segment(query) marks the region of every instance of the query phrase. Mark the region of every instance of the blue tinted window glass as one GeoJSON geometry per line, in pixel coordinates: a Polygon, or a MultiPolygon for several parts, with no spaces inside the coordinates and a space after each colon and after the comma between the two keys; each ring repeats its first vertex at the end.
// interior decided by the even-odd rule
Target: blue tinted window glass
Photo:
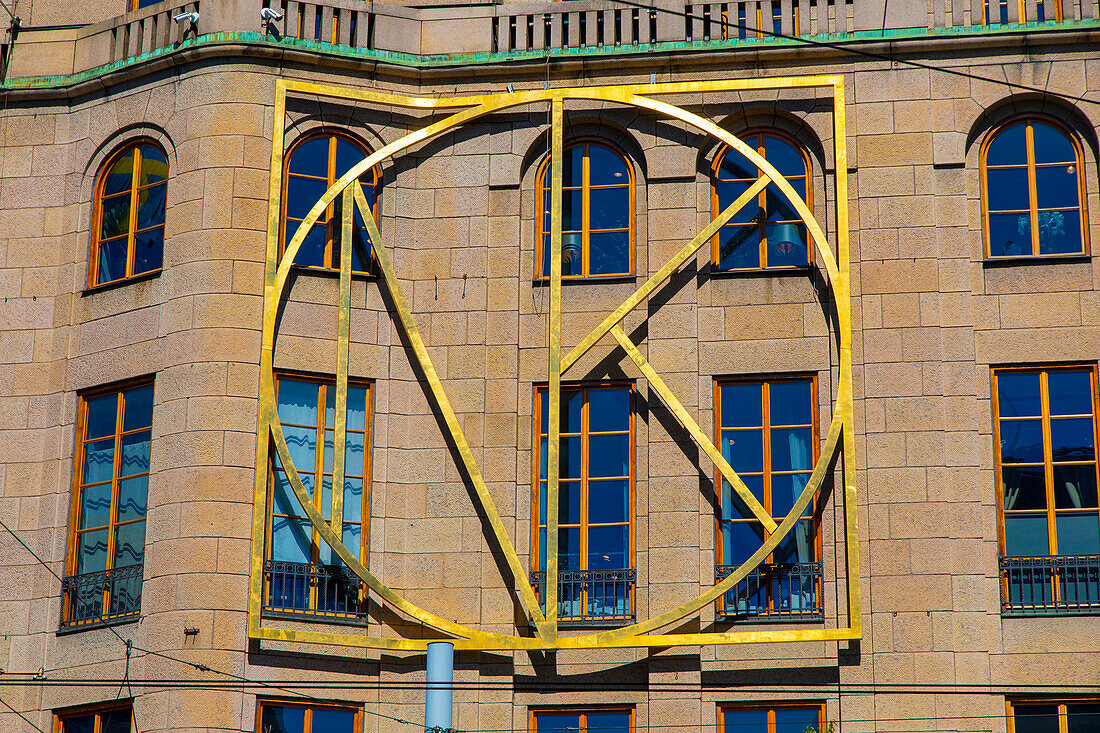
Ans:
{"type": "Polygon", "coordinates": [[[1040,375],[1036,372],[1004,372],[997,375],[999,413],[1001,417],[1030,416],[1041,416],[1040,375]]]}
{"type": "Polygon", "coordinates": [[[579,715],[574,713],[562,714],[539,714],[535,717],[537,733],[562,733],[575,732],[580,730],[580,726],[579,715]]]}
{"type": "Polygon", "coordinates": [[[767,727],[767,709],[746,709],[744,710],[727,710],[724,714],[724,730],[728,733],[766,733],[767,727]]]}
{"type": "Polygon", "coordinates": [[[591,432],[625,431],[629,429],[630,412],[630,393],[628,389],[594,389],[589,391],[589,428],[591,432]]]}
{"type": "Polygon", "coordinates": [[[1032,126],[1036,164],[1053,163],[1076,163],[1076,156],[1072,142],[1060,129],[1041,121],[1033,121],[1032,126]]]}
{"type": "Polygon", "coordinates": [[[1091,391],[1092,393],[1091,372],[1087,370],[1053,370],[1048,373],[1049,408],[1052,415],[1075,415],[1090,414],[1092,410],[1091,391]]]}
{"type": "Polygon", "coordinates": [[[294,174],[314,176],[327,179],[328,169],[329,136],[320,136],[308,140],[295,148],[291,155],[289,166],[289,171],[294,174]]]}
{"type": "Polygon", "coordinates": [[[816,730],[819,724],[819,710],[811,708],[779,708],[775,710],[776,724],[776,733],[804,733],[809,729],[816,730]]]}
{"type": "Polygon", "coordinates": [[[774,382],[769,385],[770,401],[770,418],[772,426],[793,425],[806,425],[812,423],[811,383],[807,381],[790,381],[788,382],[774,382]]]}
{"type": "Polygon", "coordinates": [[[999,424],[1001,461],[1005,464],[1010,463],[1042,463],[1044,453],[1042,427],[1042,422],[1039,418],[1031,420],[1001,420],[999,424]]]}
{"type": "Polygon", "coordinates": [[[1045,477],[1043,466],[1003,466],[1002,471],[1002,487],[1004,499],[1004,509],[1009,510],[1046,509],[1045,477]]]}
{"type": "Polygon", "coordinates": [[[1049,554],[1049,550],[1046,514],[1011,514],[1005,516],[1005,531],[1006,555],[1014,557],[1025,556],[1043,556],[1049,554]]]}
{"type": "Polygon", "coordinates": [[[1013,716],[1017,731],[1032,733],[1059,733],[1058,705],[1030,705],[1026,706],[1014,705],[1013,716]]]}
{"type": "Polygon", "coordinates": [[[724,384],[720,386],[721,406],[721,424],[723,428],[734,427],[757,427],[762,426],[762,386],[758,384],[745,383],[743,384],[724,384]]]}
{"type": "Polygon", "coordinates": [[[319,394],[319,388],[317,384],[310,382],[285,378],[280,378],[278,382],[278,405],[279,417],[283,424],[292,424],[316,426],[318,421],[317,415],[319,394]]]}
{"type": "Polygon", "coordinates": [[[1067,711],[1068,733],[1093,733],[1100,730],[1100,704],[1094,703],[1072,703],[1067,705],[1067,711]]]}
{"type": "Polygon", "coordinates": [[[763,135],[764,147],[764,157],[782,176],[804,176],[806,172],[805,162],[798,148],[786,140],[772,135],[763,135]]]}
{"type": "Polygon", "coordinates": [[[605,185],[621,185],[629,182],[629,173],[623,158],[615,152],[610,149],[598,144],[589,144],[589,165],[590,185],[594,186],[605,185]]]}
{"type": "Polygon", "coordinates": [[[315,708],[312,713],[312,732],[317,733],[356,733],[354,727],[356,712],[349,710],[340,710],[324,708],[315,708]]]}
{"type": "Polygon", "coordinates": [[[112,393],[90,398],[86,402],[86,421],[85,434],[86,440],[114,435],[116,427],[117,405],[118,401],[117,394],[112,393]]]}
{"type": "Polygon", "coordinates": [[[590,733],[627,733],[629,729],[630,714],[626,712],[611,712],[607,713],[587,713],[587,728],[590,733]]]}
{"type": "Polygon", "coordinates": [[[1082,251],[1080,213],[1076,210],[1065,211],[1038,211],[1038,228],[1039,254],[1068,254],[1082,251]]]}
{"type": "Polygon", "coordinates": [[[629,485],[627,480],[610,480],[608,481],[590,481],[589,486],[589,521],[593,523],[601,523],[624,522],[628,521],[628,511],[629,485]]]}
{"type": "Polygon", "coordinates": [[[1059,555],[1091,555],[1100,554],[1100,521],[1096,512],[1061,514],[1056,515],[1056,525],[1059,555]]]}
{"type": "Polygon", "coordinates": [[[1021,122],[1009,126],[999,131],[989,145],[986,159],[987,165],[1027,165],[1026,124],[1021,122]]]}

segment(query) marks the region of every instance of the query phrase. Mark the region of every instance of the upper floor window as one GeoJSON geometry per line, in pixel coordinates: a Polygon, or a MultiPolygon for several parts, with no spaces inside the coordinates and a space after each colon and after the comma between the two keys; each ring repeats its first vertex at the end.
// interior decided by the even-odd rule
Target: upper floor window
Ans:
{"type": "Polygon", "coordinates": [[[144,140],[129,144],[114,154],[103,167],[95,186],[91,252],[88,282],[90,287],[158,271],[162,266],[168,163],[162,150],[149,141],[144,140]]]}
{"type": "MultiPolygon", "coordinates": [[[[721,452],[762,506],[779,524],[790,512],[807,484],[817,457],[815,380],[811,378],[775,378],[767,380],[719,381],[716,386],[718,430],[721,452]]],[[[820,616],[822,612],[818,522],[815,497],[788,536],[764,563],[722,598],[721,610],[726,617],[795,617],[820,616]]],[[[715,479],[722,488],[717,543],[718,560],[717,579],[725,578],[759,549],[764,539],[764,529],[720,474],[715,479]]]]}
{"type": "Polygon", "coordinates": [[[1065,701],[1035,701],[1022,702],[1008,701],[1009,719],[1007,733],[1089,733],[1100,730],[1100,702],[1093,700],[1065,701]]]}
{"type": "Polygon", "coordinates": [[[356,733],[362,730],[361,709],[357,707],[311,703],[307,705],[297,703],[280,701],[261,701],[256,719],[257,733],[356,733]]]}
{"type": "Polygon", "coordinates": [[[153,382],[146,381],[80,396],[68,556],[63,591],[62,626],[76,626],[135,617],[140,612],[153,400],[153,382]]]}
{"type": "Polygon", "coordinates": [[[129,0],[129,10],[135,10],[150,6],[164,1],[162,0],[129,0]]]}
{"type": "MultiPolygon", "coordinates": [[[[335,182],[368,155],[368,149],[342,132],[325,131],[299,139],[288,151],[285,167],[281,242],[283,247],[295,234],[310,210],[335,182]]],[[[296,265],[339,271],[342,233],[341,197],[337,196],[326,208],[309,231],[294,260],[296,265]]],[[[359,273],[370,272],[372,259],[365,225],[357,209],[354,213],[352,248],[352,271],[359,273]]],[[[382,170],[376,165],[359,178],[367,201],[377,222],[382,170]]]]}
{"type": "Polygon", "coordinates": [[[99,705],[85,706],[54,713],[54,733],[131,733],[132,701],[124,700],[99,705]]]}
{"type": "Polygon", "coordinates": [[[1066,130],[1052,122],[1035,118],[1025,118],[1010,123],[996,130],[989,136],[981,156],[983,218],[989,258],[1076,254],[1087,253],[1087,219],[1082,204],[1085,197],[1081,150],[1076,140],[1066,130]]]}
{"type": "MultiPolygon", "coordinates": [[[[760,193],[755,203],[743,207],[715,236],[712,243],[714,264],[721,270],[749,270],[807,266],[812,261],[805,225],[795,209],[773,182],[760,193]]],[[[811,168],[809,155],[792,140],[775,132],[753,132],[742,137],[743,141],[761,155],[782,174],[798,194],[811,207],[811,168]]],[[[712,216],[716,216],[746,191],[763,172],[727,146],[716,156],[712,179],[712,216]]]]}
{"type": "Polygon", "coordinates": [[[1097,499],[1098,469],[1095,449],[1097,437],[1096,369],[1091,366],[1029,369],[995,369],[993,375],[995,465],[1000,489],[1003,610],[1007,613],[1067,612],[1100,612],[1100,506],[1097,499]]]}
{"type": "MultiPolygon", "coordinates": [[[[633,272],[634,214],[634,176],[632,167],[625,157],[605,144],[581,140],[566,146],[563,151],[562,201],[560,214],[562,230],[562,276],[570,278],[600,277],[629,275],[633,272]]],[[[543,278],[550,276],[550,242],[552,219],[550,158],[546,157],[537,173],[537,198],[536,277],[543,278]]]]}
{"type": "Polygon", "coordinates": [[[634,726],[633,709],[610,709],[592,708],[585,710],[537,710],[531,712],[530,727],[531,733],[632,733],[634,726]]]}
{"type": "Polygon", "coordinates": [[[771,705],[763,704],[750,707],[733,707],[722,709],[719,716],[719,733],[806,733],[806,731],[826,731],[823,706],[771,705]]]}
{"type": "MultiPolygon", "coordinates": [[[[559,478],[558,616],[573,623],[626,621],[633,617],[634,568],[633,564],[634,440],[633,388],[627,384],[561,387],[559,478]]],[[[547,497],[548,388],[539,387],[536,396],[536,423],[539,427],[534,462],[539,469],[535,480],[534,505],[539,507],[539,517],[533,542],[534,582],[539,586],[541,600],[545,601],[547,497]]]]}
{"type": "MultiPolygon", "coordinates": [[[[279,458],[273,454],[270,477],[272,488],[269,498],[268,557],[265,566],[264,614],[306,614],[339,620],[366,621],[366,592],[360,581],[320,537],[297,500],[279,458]]],[[[336,381],[279,375],[276,384],[279,416],[293,465],[319,511],[326,520],[332,521],[336,414],[336,381]]],[[[339,533],[345,546],[365,562],[369,524],[371,385],[361,382],[348,384],[341,517],[339,533]]]]}

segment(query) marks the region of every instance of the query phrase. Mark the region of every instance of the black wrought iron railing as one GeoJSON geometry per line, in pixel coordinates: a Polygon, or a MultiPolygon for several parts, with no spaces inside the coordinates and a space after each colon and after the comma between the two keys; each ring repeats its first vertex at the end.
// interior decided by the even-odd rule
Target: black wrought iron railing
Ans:
{"type": "MultiPolygon", "coordinates": [[[[558,618],[567,625],[606,625],[633,622],[635,617],[634,602],[634,591],[636,580],[636,569],[625,569],[570,571],[559,572],[558,596],[558,618]]],[[[531,571],[530,578],[544,612],[546,608],[546,571],[531,571]]]]}
{"type": "MultiPolygon", "coordinates": [[[[821,597],[822,564],[818,562],[799,563],[763,564],[749,573],[744,579],[723,595],[719,603],[718,616],[726,620],[736,620],[752,618],[774,620],[784,619],[797,620],[814,620],[823,618],[823,609],[821,597]]],[[[719,582],[733,573],[738,566],[730,565],[717,565],[715,569],[715,583],[719,582]]]]}
{"type": "Polygon", "coordinates": [[[132,565],[123,567],[66,577],[62,582],[63,597],[62,628],[92,625],[124,620],[139,616],[143,573],[143,565],[132,565]]]}
{"type": "Polygon", "coordinates": [[[315,564],[266,560],[264,567],[264,597],[262,612],[267,616],[320,617],[339,622],[367,623],[367,595],[365,587],[357,576],[345,566],[332,566],[315,564]]]}
{"type": "Polygon", "coordinates": [[[1006,616],[1100,614],[1100,555],[1078,555],[1071,556],[1001,557],[999,565],[1002,584],[1002,614],[1006,616]]]}

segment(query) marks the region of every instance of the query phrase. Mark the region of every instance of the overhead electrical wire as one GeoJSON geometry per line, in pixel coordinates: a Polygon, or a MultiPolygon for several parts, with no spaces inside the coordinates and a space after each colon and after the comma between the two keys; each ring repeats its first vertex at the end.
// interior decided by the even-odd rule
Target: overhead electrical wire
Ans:
{"type": "MultiPolygon", "coordinates": [[[[794,41],[804,45],[827,48],[849,54],[946,74],[1029,92],[1055,96],[1081,103],[1100,105],[1100,98],[1093,99],[1082,96],[1050,91],[1045,88],[1010,81],[1006,79],[995,79],[957,69],[941,67],[936,65],[860,48],[854,44],[862,42],[894,41],[884,35],[880,38],[863,38],[847,43],[843,43],[806,36],[796,36],[772,30],[757,28],[728,20],[710,20],[711,25],[742,30],[757,36],[768,36],[780,39],[794,41]]],[[[667,8],[657,7],[633,0],[611,0],[611,2],[633,8],[657,12],[693,20],[700,17],[685,12],[667,8]]]]}

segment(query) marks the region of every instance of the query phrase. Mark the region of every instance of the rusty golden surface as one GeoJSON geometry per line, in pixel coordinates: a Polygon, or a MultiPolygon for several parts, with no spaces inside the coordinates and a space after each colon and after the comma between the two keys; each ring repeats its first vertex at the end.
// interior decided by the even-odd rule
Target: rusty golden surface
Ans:
{"type": "MultiPolygon", "coordinates": [[[[269,446],[274,446],[296,497],[323,541],[393,610],[455,642],[456,649],[545,649],[667,646],[854,639],[861,635],[852,394],[846,156],[843,80],[839,75],[538,90],[472,97],[414,98],[286,80],[277,83],[272,150],[261,363],[248,634],[253,638],[402,650],[423,650],[430,640],[270,628],[261,619],[269,446]],[[521,561],[507,533],[418,330],[357,179],[377,163],[437,135],[494,112],[519,106],[548,103],[551,111],[551,252],[549,334],[549,402],[547,578],[557,577],[557,519],[560,383],[563,373],[609,333],[747,504],[768,533],[763,545],[731,575],[687,602],[643,621],[615,629],[576,636],[558,636],[556,583],[546,583],[547,612],[544,616],[521,561]],[[494,634],[446,620],[406,600],[375,577],[340,540],[341,492],[333,491],[333,522],[325,521],[306,491],[290,457],[278,415],[274,392],[273,359],[277,317],[294,259],[311,227],[337,195],[344,196],[337,338],[337,399],[346,406],[350,312],[352,198],[360,211],[390,299],[435,404],[445,422],[497,546],[503,556],[536,635],[530,636],[494,634]],[[805,222],[832,293],[838,330],[840,379],[827,439],[807,484],[788,515],[776,526],[713,444],[621,328],[620,321],[699,250],[738,210],[770,183],[778,187],[805,222]],[[561,354],[561,221],[564,106],[565,100],[602,100],[640,108],[673,118],[710,135],[742,154],[762,172],[752,188],[725,210],[563,358],[561,354]],[[847,566],[847,627],[827,629],[787,629],[670,634],[651,633],[694,614],[739,583],[768,556],[791,531],[820,486],[842,445],[847,566]],[[831,87],[834,103],[837,209],[836,256],[806,204],[771,164],[733,135],[692,112],[653,98],[662,95],[761,89],[831,87]],[[386,145],[350,169],[314,205],[279,257],[279,223],[285,111],[288,93],[408,108],[461,110],[386,145]]],[[[345,410],[337,409],[337,432],[342,432],[345,410]]]]}

